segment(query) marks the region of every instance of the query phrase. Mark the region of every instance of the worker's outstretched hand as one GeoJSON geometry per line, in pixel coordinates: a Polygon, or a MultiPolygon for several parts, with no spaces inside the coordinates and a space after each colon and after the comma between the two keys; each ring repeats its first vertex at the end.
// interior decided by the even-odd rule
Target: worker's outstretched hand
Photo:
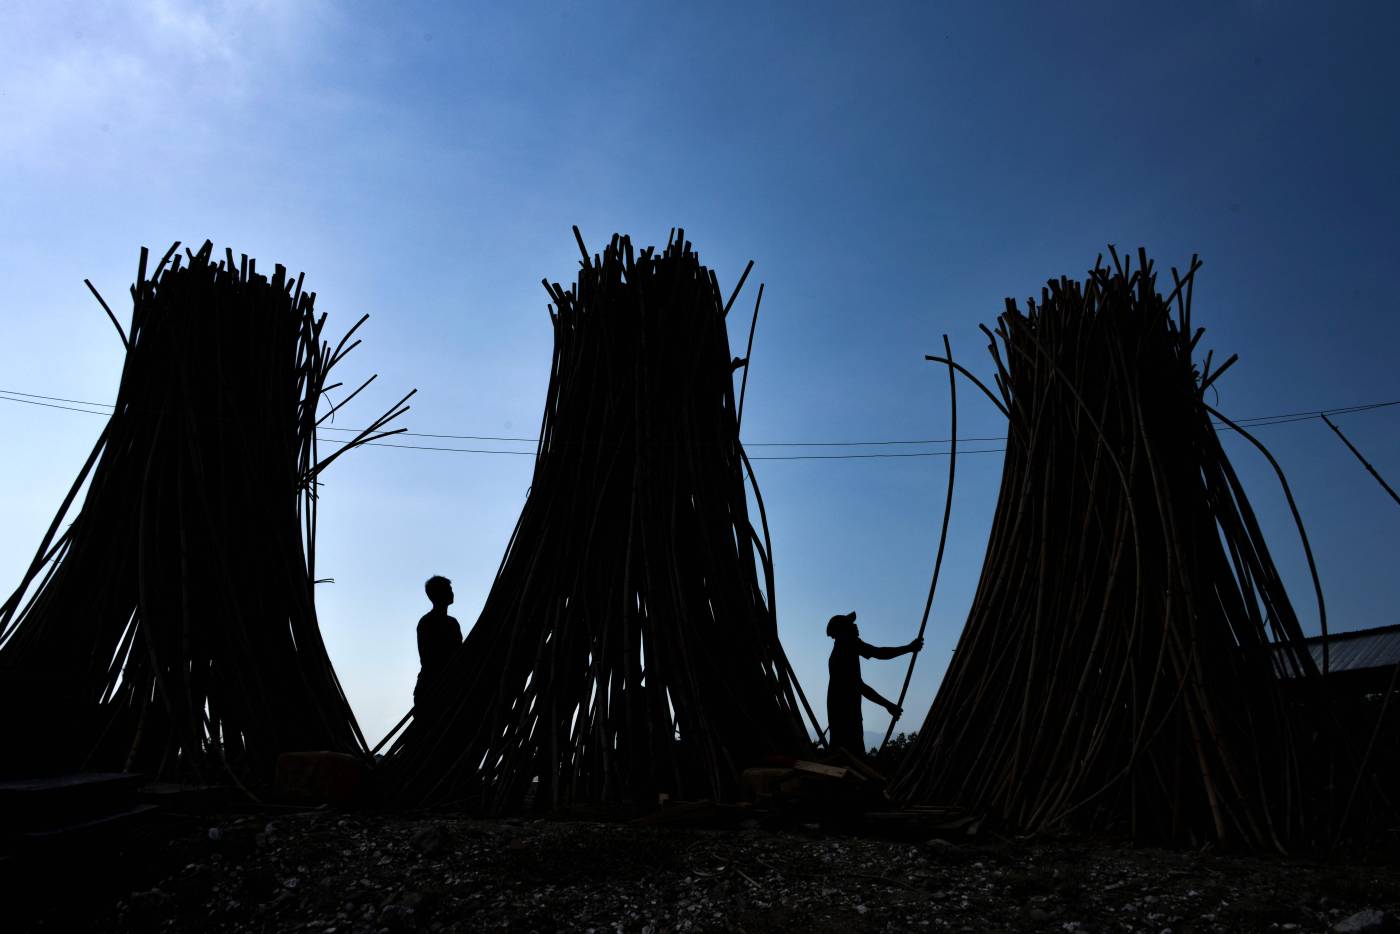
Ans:
{"type": "Polygon", "coordinates": [[[891,714],[893,720],[898,720],[902,714],[902,707],[892,702],[886,704],[887,711],[891,714]]]}
{"type": "Polygon", "coordinates": [[[908,652],[916,652],[922,649],[924,642],[923,637],[918,637],[910,643],[908,647],[908,652]]]}

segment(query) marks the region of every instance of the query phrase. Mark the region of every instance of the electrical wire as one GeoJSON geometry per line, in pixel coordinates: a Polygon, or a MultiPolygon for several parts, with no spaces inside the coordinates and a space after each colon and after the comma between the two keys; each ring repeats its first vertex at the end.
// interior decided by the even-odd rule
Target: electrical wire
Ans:
{"type": "MultiPolygon", "coordinates": [[[[1326,409],[1273,414],[1235,420],[1237,424],[1253,427],[1268,427],[1333,416],[1353,414],[1400,405],[1400,399],[1326,409]]],[[[96,411],[78,406],[112,409],[110,404],[0,389],[0,400],[109,417],[111,411],[96,411]]],[[[949,439],[891,439],[877,440],[786,442],[744,442],[745,447],[859,447],[948,443],[949,439]]],[[[922,451],[916,452],[765,455],[752,456],[750,460],[828,460],[877,459],[948,456],[948,451],[922,451]]],[[[436,452],[499,455],[536,456],[536,451],[481,449],[374,441],[367,445],[436,452]]],[[[538,443],[536,438],[413,432],[397,432],[397,437],[530,443],[538,443]]],[[[1007,440],[1005,436],[987,436],[960,439],[969,442],[990,442],[1007,440]]],[[[965,454],[1003,453],[1004,447],[965,450],[965,454]]],[[[362,429],[323,427],[319,431],[358,432],[362,429]]],[[[317,435],[321,441],[336,442],[339,438],[317,435]]]]}

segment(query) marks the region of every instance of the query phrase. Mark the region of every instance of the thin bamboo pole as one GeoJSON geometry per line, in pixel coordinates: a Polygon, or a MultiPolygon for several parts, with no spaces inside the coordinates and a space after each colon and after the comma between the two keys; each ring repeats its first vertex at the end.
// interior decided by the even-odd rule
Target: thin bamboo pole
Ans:
{"type": "MultiPolygon", "coordinates": [[[[945,502],[932,576],[916,639],[923,640],[942,565],[951,513],[956,467],[957,435],[956,370],[954,366],[950,342],[945,333],[943,339],[948,367],[950,395],[950,441],[949,464],[945,502]]],[[[902,709],[919,651],[915,650],[911,655],[895,707],[902,709]]],[[[879,748],[881,752],[891,739],[897,721],[892,717],[879,748]]]]}

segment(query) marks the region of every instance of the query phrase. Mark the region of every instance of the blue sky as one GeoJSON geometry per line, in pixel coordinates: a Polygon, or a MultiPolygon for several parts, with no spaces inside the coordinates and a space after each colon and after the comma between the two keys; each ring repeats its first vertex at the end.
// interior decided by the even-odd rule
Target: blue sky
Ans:
{"type": "MultiPolygon", "coordinates": [[[[344,376],[381,374],[341,424],[359,423],[417,386],[407,428],[425,432],[528,437],[537,428],[552,348],[541,278],[571,282],[578,254],[568,227],[577,223],[595,248],[616,230],[652,244],[680,224],[728,290],[750,258],[766,288],[745,409],[746,442],[946,438],[946,377],[923,359],[948,332],[960,359],[984,374],[991,368],[977,327],[1054,275],[1081,275],[1107,243],[1148,249],[1164,269],[1202,254],[1195,309],[1207,346],[1242,359],[1219,385],[1221,410],[1242,417],[1400,399],[1400,320],[1391,309],[1400,217],[1397,33],[1400,8],[1388,3],[700,4],[154,3],[10,4],[0,11],[0,389],[110,402],[121,366],[120,342],[81,282],[88,276],[120,311],[141,247],[205,240],[302,271],[338,330],[372,314],[344,376]]],[[[328,473],[321,514],[318,606],[332,656],[366,733],[376,740],[408,707],[417,663],[412,635],[429,573],[453,578],[463,627],[474,621],[529,485],[530,458],[373,448],[340,460],[328,473]]],[[[780,629],[809,696],[824,697],[827,616],[854,608],[870,641],[901,642],[913,637],[927,586],[944,492],[943,457],[758,462],[774,535],[780,629]]],[[[1289,474],[1316,551],[1334,627],[1397,623],[1400,512],[1319,421],[1260,429],[1289,474]]],[[[0,401],[0,589],[12,588],[96,436],[98,417],[0,401]]],[[[944,577],[902,725],[921,722],[971,599],[996,498],[998,454],[962,459],[944,577]]],[[[1272,474],[1244,444],[1229,441],[1304,620],[1317,619],[1300,551],[1272,474]]],[[[1400,480],[1400,407],[1340,418],[1350,437],[1392,481],[1400,480]]],[[[966,436],[1002,435],[998,413],[964,391],[959,425],[966,436]]],[[[895,694],[904,663],[865,663],[867,681],[895,694]]],[[[730,340],[745,338],[750,305],[741,299],[730,340]]],[[[868,729],[886,719],[867,704],[868,729]]]]}

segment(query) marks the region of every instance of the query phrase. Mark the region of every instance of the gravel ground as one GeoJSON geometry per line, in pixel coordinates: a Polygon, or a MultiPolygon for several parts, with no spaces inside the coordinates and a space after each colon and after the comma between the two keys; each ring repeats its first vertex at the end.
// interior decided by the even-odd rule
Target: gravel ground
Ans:
{"type": "Polygon", "coordinates": [[[404,931],[595,931],[599,932],[772,931],[1122,931],[1183,932],[1400,930],[1400,866],[1344,865],[1158,850],[1071,839],[954,844],[935,840],[918,844],[823,833],[813,825],[770,831],[751,821],[729,830],[681,829],[601,822],[385,816],[317,811],[300,813],[164,818],[109,852],[54,855],[46,865],[32,861],[28,898],[8,897],[20,930],[397,932],[404,931]]]}

